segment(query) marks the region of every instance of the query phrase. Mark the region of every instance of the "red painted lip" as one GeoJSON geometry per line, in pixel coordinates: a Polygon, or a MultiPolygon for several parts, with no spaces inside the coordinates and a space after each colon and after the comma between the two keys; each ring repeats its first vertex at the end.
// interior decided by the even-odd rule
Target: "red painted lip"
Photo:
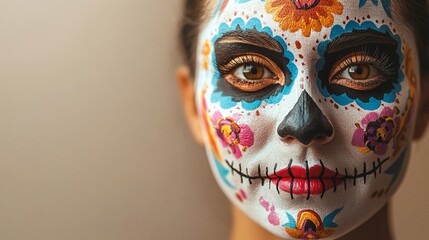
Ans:
{"type": "Polygon", "coordinates": [[[327,168],[320,165],[315,165],[308,169],[308,178],[307,176],[307,169],[299,166],[294,166],[277,171],[269,176],[273,184],[278,184],[278,188],[285,192],[290,193],[292,189],[292,194],[302,195],[310,193],[312,195],[317,195],[329,190],[343,183],[343,175],[337,172],[327,168]],[[308,187],[311,187],[309,192],[308,187]]]}

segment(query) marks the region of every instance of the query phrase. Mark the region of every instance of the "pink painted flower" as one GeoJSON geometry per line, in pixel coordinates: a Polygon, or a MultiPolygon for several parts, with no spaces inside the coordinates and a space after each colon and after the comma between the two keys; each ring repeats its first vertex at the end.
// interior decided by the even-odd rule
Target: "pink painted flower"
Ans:
{"type": "Polygon", "coordinates": [[[245,151],[247,147],[251,147],[254,143],[254,135],[249,126],[245,124],[238,124],[237,122],[239,119],[240,115],[236,114],[231,117],[225,117],[217,110],[212,117],[212,121],[215,126],[216,132],[221,141],[222,145],[225,147],[229,146],[232,154],[238,159],[242,156],[242,150],[245,151]]]}
{"type": "Polygon", "coordinates": [[[361,124],[356,124],[357,128],[354,133],[352,140],[352,145],[357,146],[362,153],[373,152],[378,155],[384,155],[387,151],[389,142],[396,136],[397,132],[397,127],[400,123],[400,118],[395,116],[394,110],[388,107],[385,107],[380,114],[373,112],[368,113],[361,121],[361,124]]]}

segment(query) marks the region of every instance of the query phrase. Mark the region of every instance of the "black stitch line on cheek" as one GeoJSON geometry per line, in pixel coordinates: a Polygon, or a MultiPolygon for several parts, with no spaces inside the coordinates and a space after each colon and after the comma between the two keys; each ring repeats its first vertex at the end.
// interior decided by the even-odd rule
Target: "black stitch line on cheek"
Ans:
{"type": "MultiPolygon", "coordinates": [[[[239,167],[239,172],[242,173],[242,166],[240,162],[239,167]]],[[[240,174],[240,178],[242,185],[243,183],[243,175],[240,174]]]]}
{"type": "Polygon", "coordinates": [[[382,173],[381,162],[380,163],[380,158],[378,158],[377,161],[378,161],[379,173],[380,175],[382,173]]]}
{"type": "MultiPolygon", "coordinates": [[[[246,166],[246,175],[249,176],[250,176],[249,173],[248,174],[248,169],[246,166]]],[[[251,179],[250,177],[248,179],[249,181],[250,186],[252,183],[251,179]]]]}
{"type": "MultiPolygon", "coordinates": [[[[347,180],[352,180],[355,186],[358,178],[364,178],[364,185],[366,182],[366,177],[373,174],[375,179],[377,175],[377,171],[382,172],[382,165],[391,158],[388,157],[382,160],[378,157],[377,162],[373,161],[373,167],[371,171],[367,171],[366,163],[364,163],[363,172],[359,174],[357,169],[358,168],[354,167],[354,175],[349,175],[346,167],[344,170],[345,176],[337,178],[339,173],[338,168],[335,168],[336,173],[332,180],[334,184],[334,194],[337,190],[337,185],[336,180],[342,179],[344,182],[344,189],[347,190],[347,180]]],[[[275,178],[270,177],[268,167],[265,167],[266,171],[266,175],[264,177],[261,173],[261,167],[259,163],[258,168],[258,175],[250,176],[248,168],[246,168],[246,173],[243,173],[243,167],[240,162],[238,169],[234,167],[234,162],[229,162],[226,158],[225,161],[230,168],[233,176],[236,172],[240,177],[242,185],[244,182],[243,178],[247,178],[249,180],[249,184],[252,184],[254,180],[260,179],[262,184],[264,183],[266,178],[269,182],[269,189],[271,189],[271,183],[273,179],[277,179],[276,188],[277,191],[280,195],[279,186],[280,181],[284,177],[282,177],[277,174],[277,170],[278,164],[276,163],[274,167],[274,172],[275,178]]],[[[293,174],[291,169],[292,167],[293,159],[290,159],[288,167],[288,172],[291,178],[292,178],[290,186],[290,193],[291,199],[294,199],[293,192],[293,185],[295,178],[293,174]]],[[[308,161],[306,161],[306,177],[308,189],[307,194],[307,200],[309,200],[311,193],[311,184],[309,173],[309,168],[308,161]]],[[[324,178],[325,171],[326,167],[324,165],[322,160],[320,159],[320,163],[322,167],[322,171],[319,180],[324,178]]],[[[322,198],[326,190],[326,186],[323,186],[324,182],[322,181],[322,198]]]]}
{"type": "Polygon", "coordinates": [[[374,160],[373,162],[373,166],[374,178],[378,177],[377,176],[377,173],[375,169],[376,169],[376,165],[374,160]]]}
{"type": "Polygon", "coordinates": [[[261,168],[259,163],[258,165],[258,176],[261,180],[261,185],[264,186],[265,180],[262,176],[261,173],[261,168]]]}
{"type": "Polygon", "coordinates": [[[308,162],[306,159],[306,173],[307,185],[308,189],[307,190],[307,200],[309,200],[311,194],[309,193],[311,192],[310,189],[311,186],[310,185],[309,168],[308,166],[308,162]]]}
{"type": "Polygon", "coordinates": [[[348,175],[347,169],[345,167],[345,176],[343,180],[344,180],[344,190],[347,190],[347,182],[346,181],[349,176],[348,175]]]}
{"type": "Polygon", "coordinates": [[[357,173],[357,169],[355,166],[354,171],[353,182],[353,186],[356,186],[356,179],[357,173]]]}
{"type": "Polygon", "coordinates": [[[319,177],[319,181],[321,182],[322,188],[322,193],[320,198],[322,199],[324,195],[325,191],[325,185],[323,179],[324,174],[325,170],[325,167],[321,159],[319,159],[320,163],[322,167],[322,169],[321,173],[319,177]]]}
{"type": "Polygon", "coordinates": [[[364,161],[364,167],[363,171],[365,172],[363,172],[364,178],[364,184],[366,184],[367,180],[366,164],[364,161]]]}
{"type": "Polygon", "coordinates": [[[268,177],[269,179],[269,189],[271,189],[271,177],[270,179],[269,176],[268,167],[266,167],[266,177],[268,177]]]}
{"type": "Polygon", "coordinates": [[[333,192],[335,193],[337,189],[337,185],[336,180],[339,173],[338,170],[338,168],[335,168],[336,172],[335,176],[332,177],[332,179],[334,186],[333,192]]]}
{"type": "Polygon", "coordinates": [[[294,176],[291,169],[293,160],[291,158],[290,161],[288,165],[288,172],[291,178],[292,178],[290,184],[290,193],[291,199],[294,199],[293,194],[293,185],[295,177],[294,176]]]}
{"type": "Polygon", "coordinates": [[[274,175],[276,176],[277,180],[276,185],[276,189],[278,193],[279,194],[280,194],[279,187],[279,185],[281,178],[278,176],[276,170],[277,172],[277,162],[274,167],[274,175]]]}

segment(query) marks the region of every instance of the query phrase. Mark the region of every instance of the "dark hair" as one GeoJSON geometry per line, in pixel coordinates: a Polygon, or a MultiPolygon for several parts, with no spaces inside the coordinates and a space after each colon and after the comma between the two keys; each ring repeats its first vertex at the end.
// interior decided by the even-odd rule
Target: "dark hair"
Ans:
{"type": "MultiPolygon", "coordinates": [[[[419,52],[421,71],[422,76],[425,75],[429,75],[429,17],[427,0],[414,0],[410,1],[400,0],[393,0],[394,9],[398,9],[397,15],[413,30],[416,38],[416,42],[419,52]]],[[[181,45],[185,62],[189,66],[192,76],[195,72],[196,51],[197,40],[201,25],[204,21],[204,13],[207,9],[208,0],[184,0],[184,15],[183,13],[180,29],[180,35],[181,45]]]]}

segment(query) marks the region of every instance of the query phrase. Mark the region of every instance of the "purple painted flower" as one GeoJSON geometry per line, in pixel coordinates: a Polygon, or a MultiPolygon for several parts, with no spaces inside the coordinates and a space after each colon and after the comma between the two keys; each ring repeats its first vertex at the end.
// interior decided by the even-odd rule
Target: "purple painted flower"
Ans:
{"type": "Polygon", "coordinates": [[[373,112],[369,113],[362,119],[361,124],[356,124],[357,128],[354,133],[352,141],[352,145],[359,147],[359,150],[364,153],[373,152],[378,155],[383,155],[387,153],[388,147],[389,142],[395,137],[397,131],[397,127],[400,123],[400,117],[394,117],[395,113],[394,110],[388,107],[385,107],[380,114],[373,112]]]}
{"type": "Polygon", "coordinates": [[[240,115],[237,114],[232,117],[225,117],[217,110],[212,117],[212,121],[215,126],[216,132],[221,141],[222,145],[225,147],[229,146],[232,154],[238,159],[242,156],[242,149],[243,151],[254,144],[254,135],[249,126],[245,124],[236,124],[239,119],[240,115]],[[242,146],[241,150],[240,146],[242,146]]]}

